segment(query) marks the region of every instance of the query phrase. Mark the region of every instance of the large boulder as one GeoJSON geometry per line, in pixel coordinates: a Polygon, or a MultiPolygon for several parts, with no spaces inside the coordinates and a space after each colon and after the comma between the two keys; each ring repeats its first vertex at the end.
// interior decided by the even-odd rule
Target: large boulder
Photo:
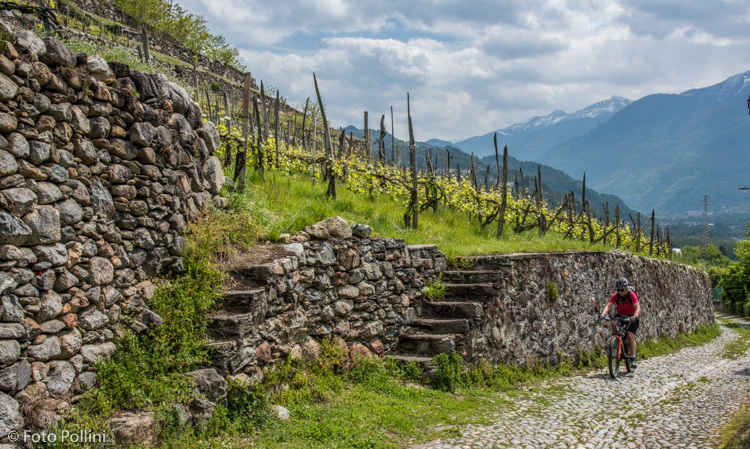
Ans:
{"type": "Polygon", "coordinates": [[[218,403],[225,400],[227,392],[227,381],[212,368],[208,368],[187,373],[187,376],[191,378],[195,384],[196,392],[202,394],[211,402],[218,403]]]}
{"type": "Polygon", "coordinates": [[[315,225],[321,226],[326,229],[331,237],[346,238],[350,238],[352,235],[352,231],[350,227],[346,221],[341,217],[337,216],[335,217],[331,217],[317,223],[315,225]]]}
{"type": "Polygon", "coordinates": [[[44,63],[59,65],[66,67],[76,67],[77,59],[75,53],[62,43],[56,39],[51,37],[48,37],[43,40],[46,50],[45,54],[40,58],[44,63]]]}

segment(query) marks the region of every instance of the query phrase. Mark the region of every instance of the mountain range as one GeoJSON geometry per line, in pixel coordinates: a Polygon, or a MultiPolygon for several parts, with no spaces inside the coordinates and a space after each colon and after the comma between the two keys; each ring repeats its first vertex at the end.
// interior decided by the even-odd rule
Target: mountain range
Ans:
{"type": "Polygon", "coordinates": [[[709,212],[731,218],[746,218],[750,210],[750,191],[740,191],[739,187],[750,187],[750,119],[747,113],[747,98],[750,93],[750,72],[745,72],[708,87],[694,89],[678,94],[654,94],[632,101],[616,96],[570,114],[560,111],[533,118],[497,131],[450,144],[468,152],[473,151],[490,164],[494,158],[491,138],[497,132],[499,144],[508,145],[510,153],[518,159],[535,161],[561,170],[578,180],[586,173],[587,186],[599,191],[616,195],[635,209],[647,213],[654,207],[660,216],[678,219],[702,214],[704,195],[708,195],[709,212]]]}
{"type": "MultiPolygon", "coordinates": [[[[674,220],[696,220],[703,212],[704,196],[708,195],[709,212],[728,221],[746,221],[750,210],[750,191],[741,191],[739,187],[750,187],[750,128],[747,98],[750,93],[750,71],[729,77],[717,84],[676,94],[653,94],[634,101],[615,96],[569,114],[559,110],[479,136],[454,142],[433,139],[417,144],[420,151],[451,149],[454,163],[467,167],[470,151],[480,157],[483,164],[495,172],[493,137],[497,132],[499,146],[508,145],[512,170],[521,167],[528,174],[534,175],[536,163],[540,163],[547,188],[560,192],[572,190],[580,197],[580,179],[586,174],[587,187],[593,191],[604,192],[633,208],[647,214],[654,208],[662,218],[674,220]]],[[[587,195],[592,201],[592,210],[599,208],[598,198],[590,197],[587,188],[587,195]]],[[[391,137],[389,133],[385,140],[388,149],[391,137]]],[[[477,168],[479,174],[485,173],[483,168],[477,168]]]]}
{"type": "Polygon", "coordinates": [[[494,154],[493,143],[493,135],[497,132],[499,144],[508,145],[515,157],[522,160],[537,161],[542,154],[563,142],[585,134],[608,120],[633,101],[618,96],[614,96],[609,99],[591,105],[574,113],[569,114],[561,110],[556,110],[547,115],[534,117],[520,123],[482,135],[459,141],[449,144],[467,152],[472,152],[481,157],[494,154]]]}

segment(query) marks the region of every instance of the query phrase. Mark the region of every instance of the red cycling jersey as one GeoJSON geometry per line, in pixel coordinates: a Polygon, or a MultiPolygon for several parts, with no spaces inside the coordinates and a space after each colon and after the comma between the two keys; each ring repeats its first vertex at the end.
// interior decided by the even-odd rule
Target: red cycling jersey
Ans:
{"type": "Polygon", "coordinates": [[[627,296],[623,298],[622,297],[618,298],[619,294],[616,292],[612,295],[609,301],[612,305],[617,303],[616,315],[634,315],[636,310],[635,304],[639,302],[636,293],[632,291],[629,291],[630,298],[627,296]]]}

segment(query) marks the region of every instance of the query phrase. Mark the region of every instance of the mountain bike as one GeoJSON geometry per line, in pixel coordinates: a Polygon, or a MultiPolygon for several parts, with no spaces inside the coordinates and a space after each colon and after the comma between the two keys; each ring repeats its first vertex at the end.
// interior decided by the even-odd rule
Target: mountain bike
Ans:
{"type": "Polygon", "coordinates": [[[631,361],[629,354],[629,340],[627,336],[627,329],[632,317],[622,317],[618,316],[614,318],[607,316],[604,321],[616,320],[616,328],[608,342],[608,365],[610,377],[613,379],[618,376],[621,361],[624,361],[625,368],[628,373],[632,372],[631,361]]]}

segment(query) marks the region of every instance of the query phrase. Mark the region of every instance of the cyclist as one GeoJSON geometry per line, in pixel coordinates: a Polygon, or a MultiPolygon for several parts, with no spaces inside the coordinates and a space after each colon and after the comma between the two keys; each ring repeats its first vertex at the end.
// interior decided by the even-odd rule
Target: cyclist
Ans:
{"type": "MultiPolygon", "coordinates": [[[[641,308],[636,294],[628,286],[628,279],[621,277],[616,280],[616,287],[617,291],[613,294],[602,312],[602,318],[605,318],[612,305],[616,305],[616,316],[628,316],[632,318],[628,324],[627,331],[627,335],[629,342],[629,356],[631,360],[631,367],[635,369],[637,365],[636,358],[636,352],[637,346],[635,336],[639,326],[639,319],[641,312],[641,308]]],[[[616,325],[613,321],[612,326],[613,333],[616,329],[616,325]]]]}

